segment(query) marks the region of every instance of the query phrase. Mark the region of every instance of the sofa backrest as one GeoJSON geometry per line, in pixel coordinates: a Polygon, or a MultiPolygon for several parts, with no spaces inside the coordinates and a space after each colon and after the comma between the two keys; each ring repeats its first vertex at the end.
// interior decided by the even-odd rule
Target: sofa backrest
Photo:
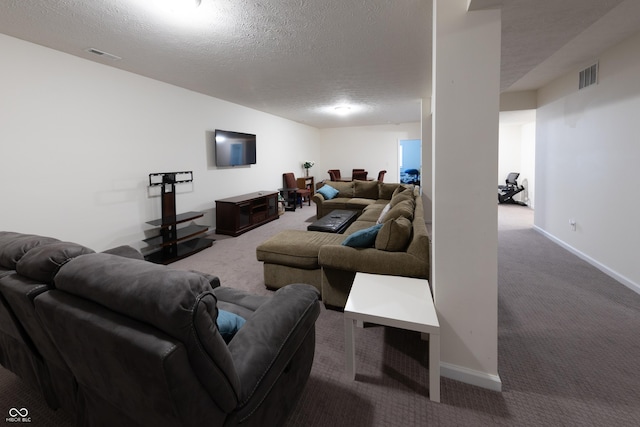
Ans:
{"type": "Polygon", "coordinates": [[[217,316],[216,300],[209,281],[200,274],[175,270],[159,265],[97,252],[71,260],[62,267],[55,278],[56,289],[35,299],[38,314],[78,381],[83,401],[81,411],[94,417],[96,412],[109,416],[115,412],[137,424],[148,425],[164,420],[163,425],[193,421],[195,416],[210,420],[223,420],[238,404],[239,382],[229,351],[215,324],[217,316]]]}
{"type": "Polygon", "coordinates": [[[326,183],[327,184],[339,191],[337,198],[354,198],[354,183],[352,182],[330,181],[332,182],[326,183]]]}
{"type": "Polygon", "coordinates": [[[10,232],[0,232],[0,262],[6,267],[14,269],[0,274],[0,332],[5,345],[0,345],[0,359],[4,365],[41,392],[51,408],[56,409],[61,406],[73,412],[76,395],[74,379],[61,356],[47,334],[43,331],[35,313],[33,298],[51,289],[53,279],[59,268],[71,258],[93,252],[91,249],[73,243],[61,242],[57,239],[35,235],[10,232]]]}
{"type": "Polygon", "coordinates": [[[415,209],[412,224],[412,238],[406,252],[424,261],[424,276],[429,277],[430,270],[429,266],[430,262],[429,249],[430,251],[430,240],[424,217],[424,209],[421,196],[415,198],[415,209]]]}
{"type": "Polygon", "coordinates": [[[358,198],[373,199],[377,199],[379,191],[378,188],[378,181],[371,181],[353,180],[354,188],[354,197],[358,198]]]}
{"type": "Polygon", "coordinates": [[[0,267],[7,269],[14,270],[18,261],[30,250],[38,246],[39,246],[60,241],[58,239],[30,234],[25,234],[14,232],[0,231],[0,267]]]}

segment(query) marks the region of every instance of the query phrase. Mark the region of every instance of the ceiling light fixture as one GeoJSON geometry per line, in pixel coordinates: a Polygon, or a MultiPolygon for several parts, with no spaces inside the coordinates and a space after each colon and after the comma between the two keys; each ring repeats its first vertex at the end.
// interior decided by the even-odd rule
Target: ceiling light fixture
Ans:
{"type": "Polygon", "coordinates": [[[169,10],[173,12],[182,13],[186,13],[193,10],[197,8],[201,5],[201,0],[156,0],[154,4],[156,8],[165,9],[169,10]]]}
{"type": "Polygon", "coordinates": [[[350,113],[351,111],[351,107],[347,106],[335,106],[334,109],[335,113],[339,115],[346,115],[350,113]]]}

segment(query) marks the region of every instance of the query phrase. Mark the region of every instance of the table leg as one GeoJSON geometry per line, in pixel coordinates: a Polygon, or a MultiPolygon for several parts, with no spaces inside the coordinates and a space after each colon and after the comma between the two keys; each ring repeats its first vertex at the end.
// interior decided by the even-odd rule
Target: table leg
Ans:
{"type": "Polygon", "coordinates": [[[440,402],[440,334],[429,334],[429,392],[430,400],[436,402],[440,402]]]}
{"type": "Polygon", "coordinates": [[[347,374],[350,379],[355,379],[355,355],[354,330],[355,320],[344,317],[345,337],[345,354],[346,368],[347,374]]]}

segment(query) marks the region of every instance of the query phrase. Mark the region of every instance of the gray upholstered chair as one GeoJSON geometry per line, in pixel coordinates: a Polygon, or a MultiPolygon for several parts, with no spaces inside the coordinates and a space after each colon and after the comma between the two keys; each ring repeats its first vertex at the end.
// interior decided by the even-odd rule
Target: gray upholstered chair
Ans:
{"type": "Polygon", "coordinates": [[[42,394],[48,406],[54,409],[61,407],[73,413],[75,409],[77,385],[72,374],[49,337],[42,328],[36,315],[33,301],[36,297],[52,288],[53,277],[61,264],[74,257],[94,252],[90,249],[73,243],[61,242],[57,239],[35,235],[10,232],[0,232],[0,264],[4,271],[0,273],[0,363],[20,377],[33,388],[42,394]]]}
{"type": "Polygon", "coordinates": [[[39,319],[67,363],[78,383],[78,425],[181,426],[283,425],[307,381],[313,360],[315,345],[315,322],[319,314],[318,292],[310,285],[295,284],[284,287],[269,297],[251,295],[237,289],[218,287],[220,283],[195,272],[178,271],[165,266],[103,253],[95,253],[74,258],[63,265],[55,277],[56,288],[37,296],[34,302],[39,319]],[[247,322],[225,342],[219,322],[223,313],[241,316],[247,322]]]}

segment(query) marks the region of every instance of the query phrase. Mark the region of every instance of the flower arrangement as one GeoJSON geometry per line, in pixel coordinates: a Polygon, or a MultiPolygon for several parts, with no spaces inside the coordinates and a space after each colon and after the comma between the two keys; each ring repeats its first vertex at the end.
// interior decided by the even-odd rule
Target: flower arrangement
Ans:
{"type": "Polygon", "coordinates": [[[302,165],[305,169],[305,176],[308,177],[309,177],[309,169],[315,165],[314,161],[304,161],[302,165]]]}

